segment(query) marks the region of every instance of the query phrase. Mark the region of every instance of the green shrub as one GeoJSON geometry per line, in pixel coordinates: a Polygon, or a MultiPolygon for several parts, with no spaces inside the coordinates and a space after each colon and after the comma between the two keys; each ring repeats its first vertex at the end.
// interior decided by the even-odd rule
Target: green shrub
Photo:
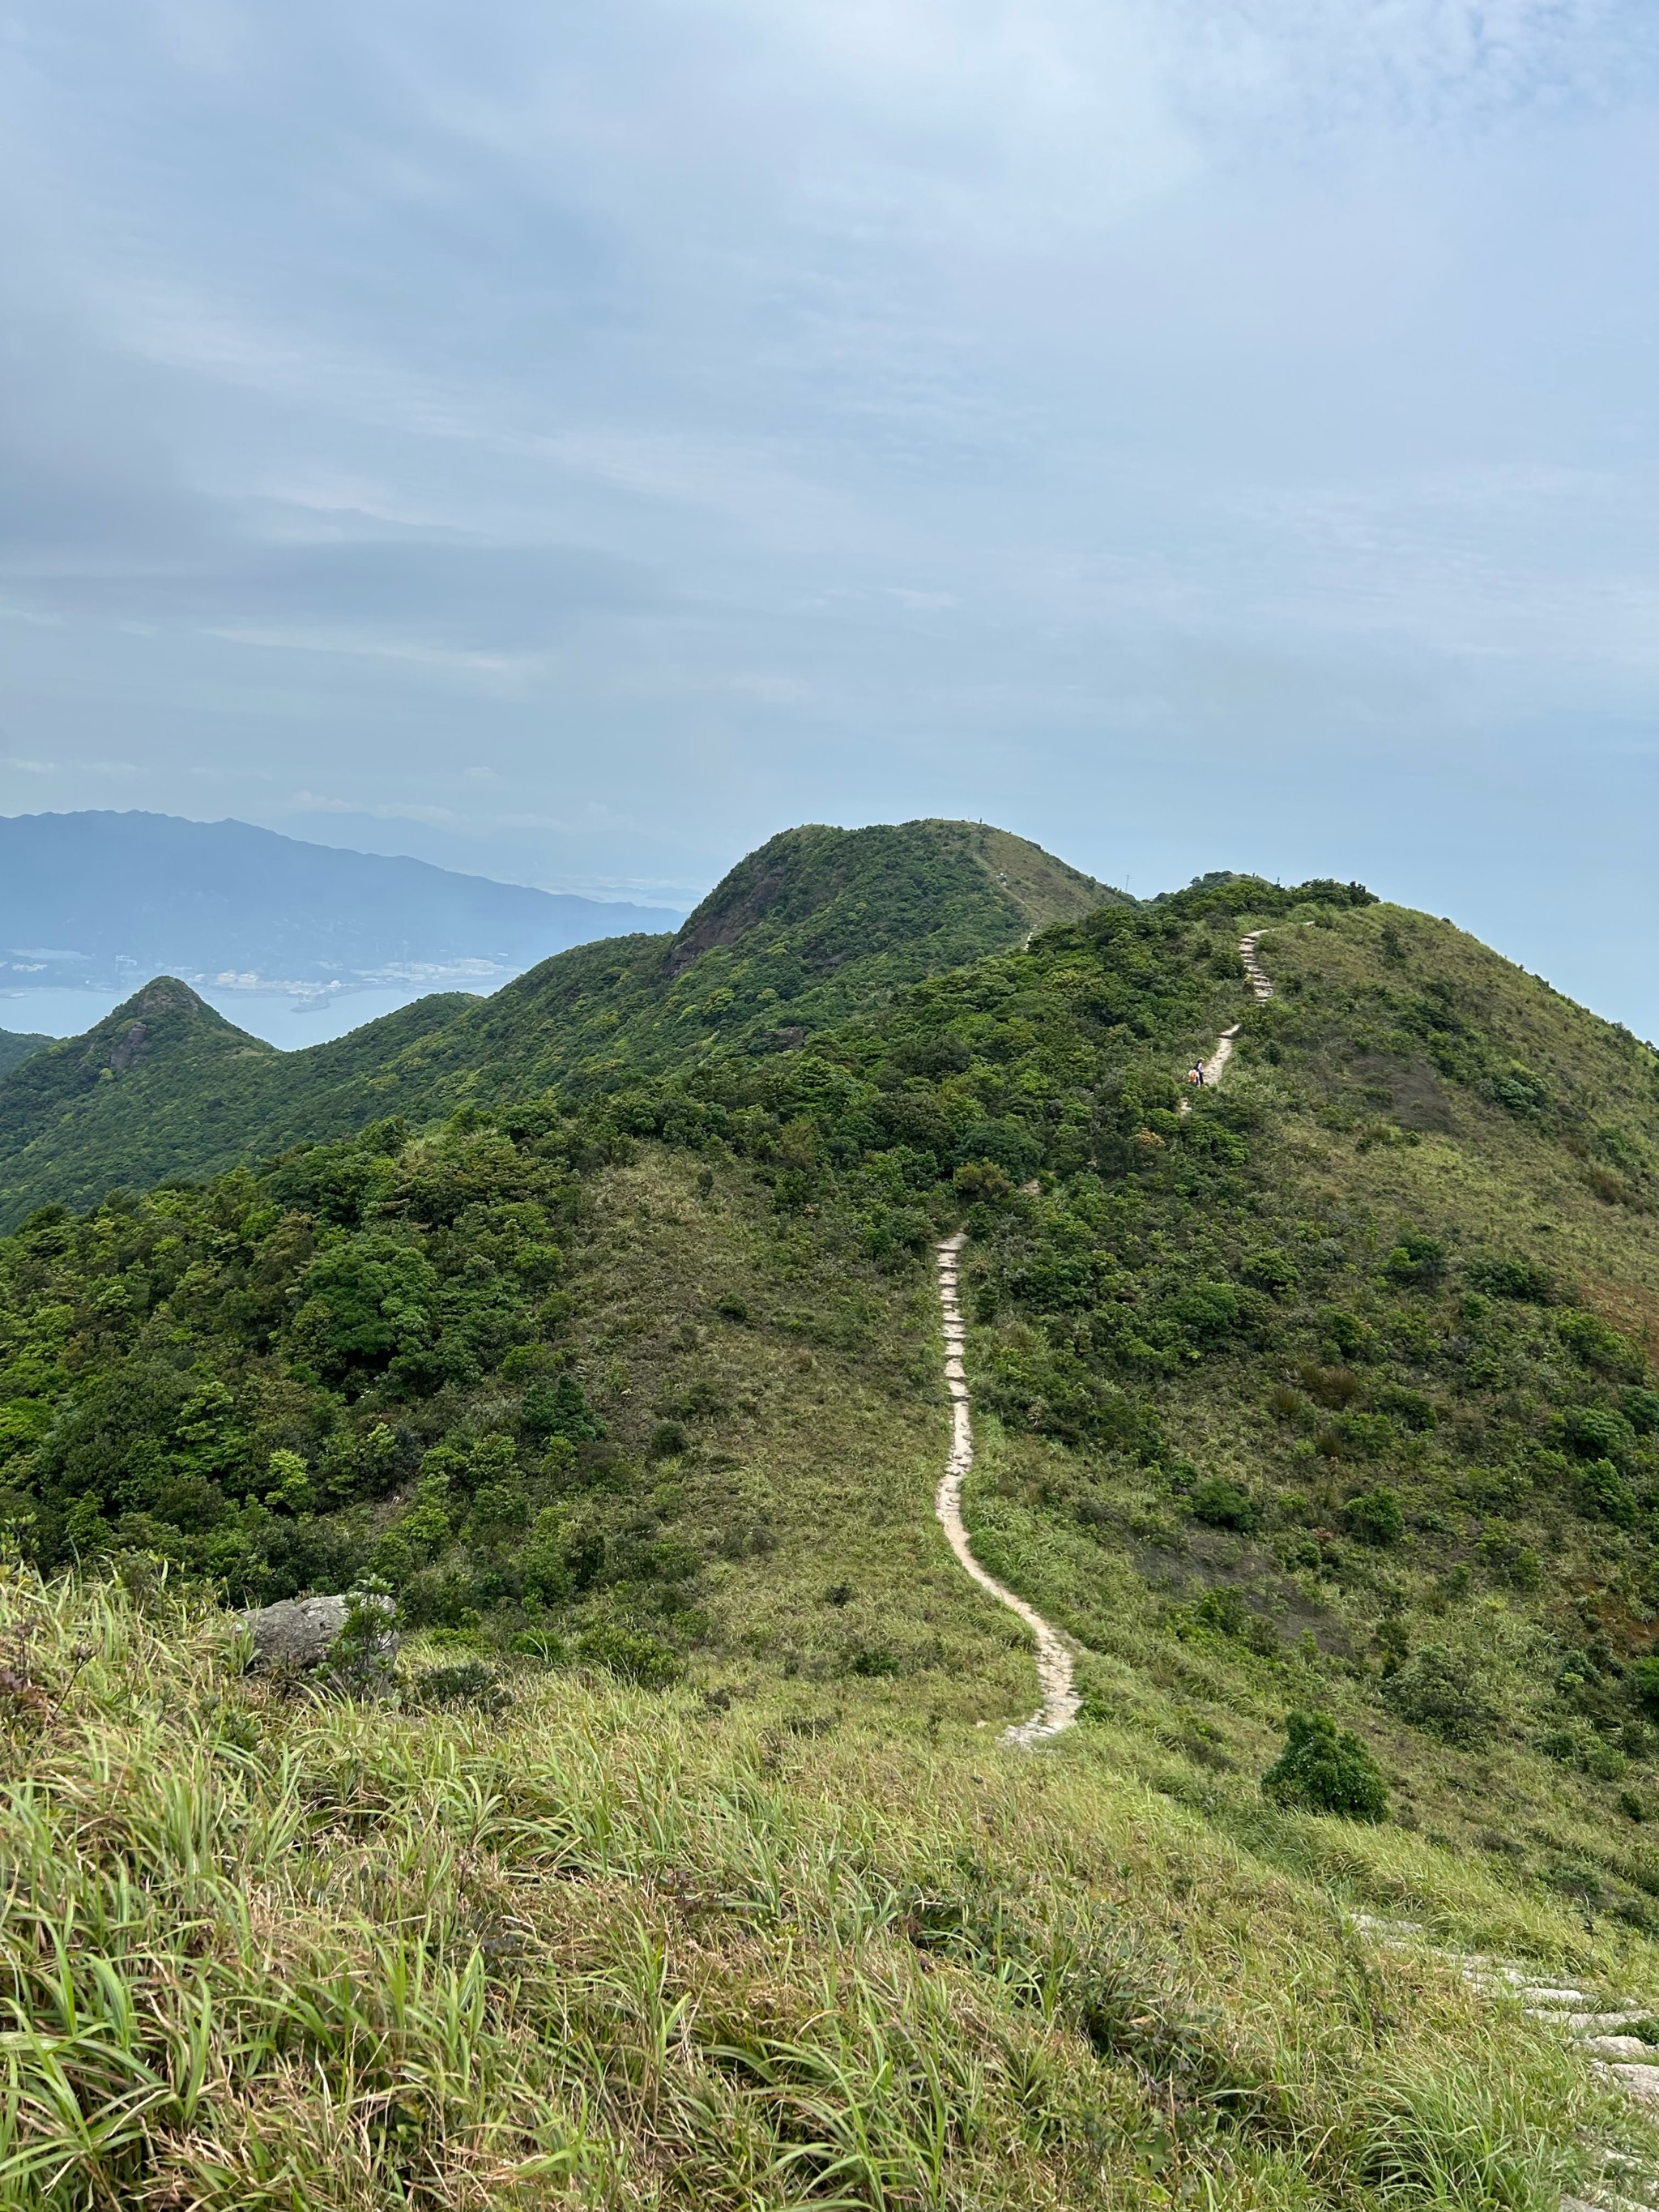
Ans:
{"type": "Polygon", "coordinates": [[[1377,1391],[1375,1401],[1376,1409],[1413,1433],[1427,1433],[1438,1425],[1439,1413],[1432,1401],[1420,1393],[1398,1385],[1392,1385],[1377,1391]]]}
{"type": "Polygon", "coordinates": [[[1628,1668],[1625,1679],[1638,1704],[1650,1717],[1659,1721],[1659,1656],[1650,1656],[1634,1662],[1628,1668]]]}
{"type": "Polygon", "coordinates": [[[1641,1349],[1599,1317],[1579,1311],[1564,1315],[1556,1325],[1562,1341],[1587,1365],[1621,1380],[1640,1383],[1645,1374],[1646,1361],[1641,1349]]]}
{"type": "Polygon", "coordinates": [[[1365,1358],[1375,1347],[1374,1331],[1360,1317],[1342,1308],[1326,1308],[1317,1316],[1322,1340],[1343,1358],[1365,1358]]]}
{"type": "Polygon", "coordinates": [[[1359,1540],[1379,1548],[1398,1544],[1404,1534],[1404,1516],[1397,1492],[1387,1486],[1381,1486],[1350,1499],[1344,1509],[1344,1521],[1349,1531],[1359,1540]]]}
{"type": "Polygon", "coordinates": [[[409,1686],[410,1699],[416,1705],[437,1708],[468,1706],[495,1717],[510,1707],[514,1699],[500,1681],[494,1668],[481,1660],[467,1660],[449,1665],[425,1669],[415,1675],[409,1686]]]}
{"type": "Polygon", "coordinates": [[[1241,1595],[1236,1589],[1222,1587],[1209,1590],[1193,1606],[1191,1617],[1195,1625],[1228,1637],[1237,1637],[1242,1634],[1246,1624],[1248,1609],[1241,1595]]]}
{"type": "Polygon", "coordinates": [[[1275,1297],[1279,1297],[1297,1289],[1300,1281],[1300,1273],[1294,1261],[1282,1253],[1268,1251],[1256,1254],[1247,1259],[1241,1272],[1247,1283],[1275,1297]]]}
{"type": "Polygon", "coordinates": [[[606,1434],[605,1425],[591,1409],[575,1376],[565,1372],[550,1382],[538,1382],[526,1394],[521,1415],[526,1431],[538,1439],[562,1438],[573,1442],[601,1439],[606,1434]]]}
{"type": "Polygon", "coordinates": [[[1540,1304],[1549,1304],[1554,1296],[1554,1279],[1548,1268],[1519,1257],[1476,1259],[1469,1263],[1465,1277],[1471,1288],[1494,1297],[1540,1304]]]}
{"type": "Polygon", "coordinates": [[[576,1641],[576,1656],[585,1664],[597,1666],[640,1687],[655,1689],[668,1686],[683,1674],[683,1662],[670,1647],[647,1632],[615,1622],[600,1622],[585,1631],[576,1641]]]}
{"type": "Polygon", "coordinates": [[[1449,1261],[1444,1243],[1419,1231],[1408,1231],[1403,1234],[1385,1261],[1383,1272],[1389,1281],[1401,1287],[1425,1290],[1435,1289],[1443,1279],[1449,1261]]]}
{"type": "Polygon", "coordinates": [[[1424,1645],[1381,1684],[1382,1700],[1397,1717],[1456,1747],[1480,1747],[1490,1741],[1498,1715],[1479,1675],[1466,1657],[1437,1643],[1424,1645]]]}
{"type": "Polygon", "coordinates": [[[1214,1280],[1195,1282],[1176,1294],[1168,1303],[1169,1316],[1200,1342],[1215,1341],[1237,1326],[1243,1314],[1239,1293],[1231,1284],[1214,1280]]]}
{"type": "Polygon", "coordinates": [[[1633,1526],[1638,1516],[1638,1499],[1613,1462],[1602,1457],[1588,1462],[1580,1472],[1578,1491],[1581,1507],[1587,1512],[1625,1528],[1633,1526]]]}
{"type": "Polygon", "coordinates": [[[1568,1408],[1561,1419],[1565,1438],[1575,1449],[1591,1458],[1624,1458],[1635,1443],[1634,1431],[1623,1416],[1600,1406],[1584,1406],[1568,1408]]]}
{"type": "Polygon", "coordinates": [[[1543,1082],[1522,1064],[1513,1061],[1505,1073],[1492,1079],[1488,1087],[1494,1100],[1516,1115],[1530,1117],[1540,1114],[1549,1102],[1549,1094],[1543,1082]]]}
{"type": "Polygon", "coordinates": [[[385,1587],[371,1579],[349,1593],[345,1621],[328,1652],[328,1671],[337,1685],[356,1695],[379,1696],[390,1687],[397,1659],[397,1638],[401,1622],[398,1607],[385,1587]]]}
{"type": "Polygon", "coordinates": [[[1375,1824],[1384,1818],[1387,1811],[1387,1790],[1382,1772],[1370,1750],[1354,1733],[1339,1729],[1329,1715],[1294,1711],[1286,1717],[1286,1747],[1262,1778],[1262,1791],[1280,1806],[1375,1824]]]}
{"type": "Polygon", "coordinates": [[[516,1655],[535,1660],[548,1667],[561,1665],[566,1656],[563,1641],[557,1634],[548,1629],[533,1628],[520,1632],[514,1637],[511,1648],[516,1655]]]}
{"type": "Polygon", "coordinates": [[[1255,1528],[1258,1517],[1256,1505],[1246,1492],[1225,1478],[1212,1477],[1201,1480],[1193,1490],[1188,1499],[1188,1510],[1193,1518],[1205,1525],[1246,1533],[1255,1528]]]}
{"type": "Polygon", "coordinates": [[[1338,1418],[1328,1434],[1335,1449],[1328,1455],[1353,1459],[1370,1459],[1384,1456],[1397,1440],[1397,1434],[1388,1415],[1373,1412],[1352,1412],[1338,1418]]]}

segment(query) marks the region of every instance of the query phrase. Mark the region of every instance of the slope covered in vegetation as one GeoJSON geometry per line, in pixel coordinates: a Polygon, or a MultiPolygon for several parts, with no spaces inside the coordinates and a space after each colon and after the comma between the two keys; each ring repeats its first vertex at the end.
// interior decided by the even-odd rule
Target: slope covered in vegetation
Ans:
{"type": "MultiPolygon", "coordinates": [[[[132,2171],[200,2180],[210,2139],[227,2203],[272,2135],[321,2175],[348,2109],[361,2114],[328,2204],[507,2187],[514,2160],[571,2155],[572,2189],[596,2196],[860,2203],[1158,2201],[1552,2205],[1579,2143],[1638,2124],[1594,2107],[1580,2063],[1411,1957],[1380,1960],[1332,1907],[1400,1911],[1450,1938],[1534,1956],[1650,2002],[1657,1991],[1659,1395],[1649,1365],[1659,1279],[1654,1055],[1449,928],[1344,886],[1227,880],[1138,911],[1108,908],[896,994],[789,1051],[715,1054],[358,1136],[76,1217],[48,1208],[3,1244],[4,1518],[15,1553],[19,1724],[36,1728],[67,1678],[70,1638],[107,1650],[52,1784],[68,1830],[133,1852],[100,1778],[161,1729],[228,1839],[256,1819],[325,1858],[351,1838],[353,1978],[319,2002],[310,1856],[270,1890],[307,2036],[221,2070],[212,2127],[136,2126],[132,2171]],[[415,1633],[398,1711],[317,1713],[237,1689],[200,1639],[151,1707],[118,1683],[167,1575],[213,1579],[238,1601],[353,1582],[390,1589],[415,1633]],[[979,1731],[1031,1708],[1023,1633],[957,1572],[930,1516],[945,1436],[928,1246],[960,1223],[979,1457],[965,1503],[980,1556],[1080,1643],[1084,1723],[1037,1761],[979,1731]],[[405,1967],[372,1939],[418,1893],[458,1934],[422,1991],[466,1990],[483,2071],[410,2100],[366,2063],[405,1967]],[[1351,1820],[1322,1819],[1261,1793],[1297,1712],[1367,1753],[1351,1820]],[[1182,1069],[1232,1021],[1243,1030],[1224,1087],[1190,1096],[1182,1069]],[[41,1596],[29,1576],[80,1560],[131,1597],[41,1596]],[[1252,1003],[1236,949],[1249,927],[1277,994],[1252,1003]],[[558,2012],[564,2069],[530,2076],[558,2012]],[[1038,2092],[1021,2036],[1042,2021],[1038,2092]]],[[[419,2080],[451,2083],[438,1995],[420,2003],[419,2080]]],[[[229,1941],[213,1972],[234,2023],[252,1956],[229,1941]]]]}
{"type": "Polygon", "coordinates": [[[1544,2212],[1615,2151],[1646,2165],[1645,2130],[1548,2031],[1417,1952],[1376,1949],[1351,1916],[1360,1901],[1409,1902],[1448,1936],[1545,1958],[1599,1990],[1642,1970],[1631,1945],[1396,1828],[1359,1828],[1257,1808],[1248,1843],[1216,1830],[1173,1794],[1198,1771],[1165,1754],[1152,1786],[1099,1734],[1033,1760],[946,1720],[895,1717],[878,1682],[775,1682],[738,1695],[628,1691],[603,1674],[514,1674],[507,1709],[457,1704],[443,1653],[406,1658],[404,1687],[384,1703],[289,1697],[241,1679],[230,1624],[155,1589],[52,1587],[12,1570],[0,1580],[0,1748],[11,1784],[0,1807],[0,1954],[16,2014],[0,2090],[6,2197],[15,2205],[374,2212],[392,2204],[477,2212],[502,2206],[1043,2208],[1222,2203],[1251,2212],[1431,2204],[1544,2212]]]}
{"type": "Polygon", "coordinates": [[[216,1168],[243,1156],[243,1127],[256,1102],[290,1087],[315,1099],[324,1125],[337,1092],[356,1093],[362,1078],[388,1054],[404,1049],[473,1003],[463,994],[438,994],[409,1006],[344,1038],[288,1056],[229,1022],[177,978],[157,977],[82,1036],[47,1042],[0,1080],[0,1221],[11,1222],[43,1200],[85,1206],[114,1187],[143,1188],[186,1170],[216,1168]]]}
{"type": "Polygon", "coordinates": [[[1658,1125],[1650,1054],[1449,930],[1327,884],[1288,893],[1248,883],[1196,890],[1147,914],[1110,909],[902,994],[890,1008],[799,1050],[488,1113],[464,1108],[426,1136],[392,1122],[211,1185],[33,1221],[0,1250],[10,1316],[5,1513],[45,1568],[99,1552],[155,1551],[250,1598],[380,1576],[418,1623],[580,1648],[583,1637],[637,1637],[647,1671],[749,1649],[754,1607],[781,1623],[779,1663],[927,1674],[930,1629],[883,1571],[869,1601],[860,1561],[909,1515],[902,1575],[924,1581],[933,1316],[919,1257],[942,1226],[967,1218],[971,1372],[983,1436],[968,1510],[987,1561],[1079,1637],[1097,1710],[1116,1710],[1150,1680],[1225,1683],[1221,1716],[1192,1715],[1218,1765],[1260,1764],[1297,1668],[1386,1750],[1400,1814],[1493,1847],[1644,1923],[1659,1771],[1644,1661],[1658,1605],[1659,1406],[1646,1360],[1659,1243],[1645,1198],[1658,1125]],[[1245,1028],[1229,1085],[1180,1112],[1183,1063],[1241,1012],[1245,1028]],[[1251,1008],[1241,987],[1237,931],[1263,922],[1279,996],[1251,1008]],[[826,1498],[853,1467],[862,1502],[822,1559],[826,1498]],[[849,1592],[845,1608],[808,1600],[814,1577],[849,1592]]]}
{"type": "Polygon", "coordinates": [[[45,1201],[83,1206],[116,1185],[139,1189],[171,1175],[209,1173],[299,1141],[342,1135],[394,1111],[423,1121],[454,1105],[525,1096],[553,1083],[604,1088],[630,1071],[686,1066],[710,1054],[783,1049],[907,983],[1021,941],[1037,927],[1122,897],[1018,837],[976,824],[927,822],[850,831],[814,827],[785,832],[740,864],[674,936],[608,939],[552,957],[486,1000],[456,994],[433,996],[328,1044],[283,1054],[234,1029],[174,979],[158,978],[82,1038],[64,1041],[0,1087],[0,1223],[10,1224],[45,1201]]]}
{"type": "Polygon", "coordinates": [[[43,1034],[0,1030],[0,1075],[3,1075],[36,1052],[54,1042],[51,1037],[43,1034]]]}

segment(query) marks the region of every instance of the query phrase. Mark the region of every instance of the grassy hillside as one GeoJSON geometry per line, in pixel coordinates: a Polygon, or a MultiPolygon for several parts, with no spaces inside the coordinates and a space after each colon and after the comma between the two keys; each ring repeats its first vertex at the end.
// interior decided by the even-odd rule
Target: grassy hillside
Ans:
{"type": "Polygon", "coordinates": [[[388,1704],[286,1698],[240,1678],[228,1623],[153,1589],[42,1588],[14,1569],[0,1584],[8,1669],[0,1739],[19,1785],[0,1811],[0,1947],[17,2012],[1,2087],[7,2198],[21,2207],[182,2206],[371,2212],[384,2207],[1034,2207],[1218,2204],[1258,2212],[1429,2204],[1545,2212],[1614,2147],[1646,2169],[1653,2154],[1642,2124],[1521,2008],[1479,1996],[1424,1954],[1376,1950],[1348,1916],[1362,1902],[1411,1903],[1447,1933],[1534,1954],[1602,1987],[1648,1967],[1641,1951],[1409,1834],[1276,1814],[1257,1803],[1254,1837],[1241,1843],[1179,1802],[1200,1771],[1167,1753],[1149,1783],[1099,1736],[1033,1759],[949,1720],[896,1721],[877,1682],[772,1681],[741,1693],[629,1691],[602,1673],[514,1674],[505,1711],[456,1704],[434,1652],[414,1655],[388,1704]]]}
{"type": "MultiPolygon", "coordinates": [[[[1534,1959],[1659,2008],[1659,1090],[1652,1053],[1449,928],[1344,886],[1227,880],[1139,911],[1109,907],[897,994],[794,1050],[698,1055],[413,1127],[391,1120],[207,1185],[39,1215],[0,1246],[0,1512],[9,1552],[7,1713],[34,1790],[9,1830],[13,1882],[60,1927],[137,1867],[143,1901],[75,1983],[75,2029],[97,2051],[137,1984],[137,2066],[107,2082],[106,2200],[225,2203],[720,2203],[1532,2206],[1550,2212],[1595,2142],[1655,2148],[1544,2033],[1413,1951],[1382,1954],[1353,1931],[1352,1908],[1407,1915],[1446,1942],[1534,1959]],[[965,1501],[979,1553],[1082,1644],[1083,1723],[1038,1758],[1003,1747],[996,1728],[1036,1702],[1024,1632],[959,1575],[931,1517],[946,1434],[928,1246],[961,1222],[979,1462],[965,1501]],[[414,1633],[391,1709],[294,1702],[239,1682],[212,1613],[170,1595],[179,1576],[242,1599],[354,1583],[391,1590],[414,1633]],[[1293,1711],[1352,1729],[1378,1763],[1387,1816],[1370,1824],[1276,1806],[1260,1789],[1293,1711]],[[1188,1097],[1182,1068],[1236,1019],[1240,1051],[1221,1091],[1188,1097]],[[1276,997],[1249,1000],[1236,940],[1255,927],[1276,997]],[[207,2069],[192,2089],[186,2024],[208,2003],[207,2069]],[[103,1581],[40,1586],[78,1560],[103,1581]]],[[[57,2050],[26,2054],[14,2142],[64,2142],[44,2085],[57,2050]]],[[[14,1907],[9,1940],[33,2019],[68,2020],[29,1922],[14,1907]]]]}
{"type": "Polygon", "coordinates": [[[750,1649],[758,1606],[797,1668],[927,1673],[926,1514],[894,1535],[894,1497],[921,1505],[936,1401],[926,1246],[966,1213],[971,1371],[986,1448],[968,1510],[986,1558],[1082,1640],[1097,1714],[1176,1685],[1216,1771],[1261,1771],[1283,1705],[1310,1696],[1355,1718],[1386,1759],[1398,1814],[1495,1850],[1645,1927],[1659,1881],[1643,1831],[1659,1807],[1659,1705],[1642,1667],[1659,1607],[1659,1399],[1647,1366],[1659,1229],[1646,1198],[1659,1133],[1651,1054],[1448,928],[1318,884],[1287,893],[1249,883],[1192,892],[1151,914],[1110,909],[902,994],[890,1008],[794,1053],[706,1062],[685,1079],[635,1079],[586,1103],[459,1110],[425,1137],[392,1121],[208,1188],[113,1202],[81,1223],[47,1213],[3,1246],[10,1407],[3,1512],[45,1569],[95,1553],[155,1552],[251,1598],[381,1576],[417,1624],[582,1650],[615,1635],[647,1674],[750,1649]],[[1229,1085],[1180,1113],[1179,1068],[1241,1012],[1245,1033],[1229,1085]],[[1264,915],[1279,996],[1249,1010],[1234,945],[1264,915]],[[852,1468],[861,1504],[821,1568],[820,1532],[852,1468]],[[890,1550],[911,1595],[899,1608],[858,1595],[890,1550]]]}
{"type": "Polygon", "coordinates": [[[0,1224],[11,1224],[43,1202],[85,1205],[116,1184],[138,1189],[169,1176],[204,1174],[301,1140],[337,1136],[390,1112],[424,1120],[458,1103],[522,1096],[557,1082],[603,1087],[626,1072],[686,1065],[710,1054],[777,1050],[914,981],[1021,941],[1036,927],[1122,897],[1022,840],[976,824],[927,822],[850,831],[814,827],[783,833],[738,866],[675,937],[612,938],[554,957],[486,1000],[455,994],[430,997],[331,1043],[283,1054],[234,1029],[175,980],[158,979],[81,1039],[65,1041],[13,1080],[0,1076],[0,1224]]]}
{"type": "Polygon", "coordinates": [[[46,1035],[0,1030],[0,1075],[3,1075],[34,1053],[51,1044],[54,1041],[46,1035]]]}

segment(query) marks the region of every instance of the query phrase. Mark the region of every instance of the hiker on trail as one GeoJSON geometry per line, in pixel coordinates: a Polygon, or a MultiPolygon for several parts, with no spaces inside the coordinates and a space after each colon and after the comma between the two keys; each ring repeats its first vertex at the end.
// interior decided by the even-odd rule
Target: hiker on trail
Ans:
{"type": "Polygon", "coordinates": [[[1189,1072],[1188,1079],[1189,1085],[1203,1086],[1206,1080],[1204,1062],[1200,1059],[1193,1066],[1189,1072]]]}

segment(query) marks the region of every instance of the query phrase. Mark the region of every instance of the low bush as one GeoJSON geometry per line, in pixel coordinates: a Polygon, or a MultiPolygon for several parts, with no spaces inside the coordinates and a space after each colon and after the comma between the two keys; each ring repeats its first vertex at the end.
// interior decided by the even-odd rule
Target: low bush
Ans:
{"type": "Polygon", "coordinates": [[[1358,1735],[1340,1729],[1328,1714],[1293,1711],[1286,1717],[1286,1747],[1262,1778],[1262,1791],[1280,1806],[1375,1824],[1386,1817],[1387,1786],[1375,1759],[1358,1735]]]}
{"type": "Polygon", "coordinates": [[[507,1710],[514,1701],[492,1667],[477,1659],[420,1671],[410,1680],[407,1693],[412,1705],[428,1707],[469,1707],[493,1717],[507,1710]]]}
{"type": "Polygon", "coordinates": [[[1380,1691],[1384,1703],[1401,1718],[1454,1747],[1480,1747],[1490,1741],[1498,1715],[1483,1683],[1465,1656],[1440,1644],[1425,1644],[1383,1681],[1380,1691]]]}
{"type": "Polygon", "coordinates": [[[601,1621],[583,1632],[575,1644],[575,1655],[582,1663],[601,1668],[639,1687],[652,1689],[666,1687],[681,1676],[684,1663],[672,1648],[648,1632],[621,1623],[601,1621]]]}
{"type": "Polygon", "coordinates": [[[1245,1533],[1255,1528],[1258,1516],[1256,1506],[1249,1495],[1231,1481],[1219,1476],[1201,1480],[1190,1492],[1188,1507],[1193,1518],[1204,1525],[1245,1533]]]}
{"type": "Polygon", "coordinates": [[[1626,1670],[1626,1681],[1637,1703],[1649,1717],[1659,1720],[1659,1656],[1650,1656],[1634,1662],[1626,1670]]]}
{"type": "Polygon", "coordinates": [[[1379,1548],[1399,1543],[1404,1533],[1404,1517],[1398,1494],[1390,1487],[1381,1486],[1349,1499],[1344,1510],[1344,1521],[1350,1533],[1361,1541],[1379,1548]]]}
{"type": "Polygon", "coordinates": [[[1586,1463],[1579,1476],[1579,1500],[1586,1511],[1626,1528],[1633,1525],[1638,1516],[1638,1500],[1613,1461],[1602,1457],[1586,1463]]]}
{"type": "Polygon", "coordinates": [[[1554,1279],[1547,1268],[1521,1257],[1483,1258],[1470,1261],[1465,1273],[1469,1287],[1493,1297],[1540,1304],[1550,1304],[1555,1294],[1554,1279]]]}

